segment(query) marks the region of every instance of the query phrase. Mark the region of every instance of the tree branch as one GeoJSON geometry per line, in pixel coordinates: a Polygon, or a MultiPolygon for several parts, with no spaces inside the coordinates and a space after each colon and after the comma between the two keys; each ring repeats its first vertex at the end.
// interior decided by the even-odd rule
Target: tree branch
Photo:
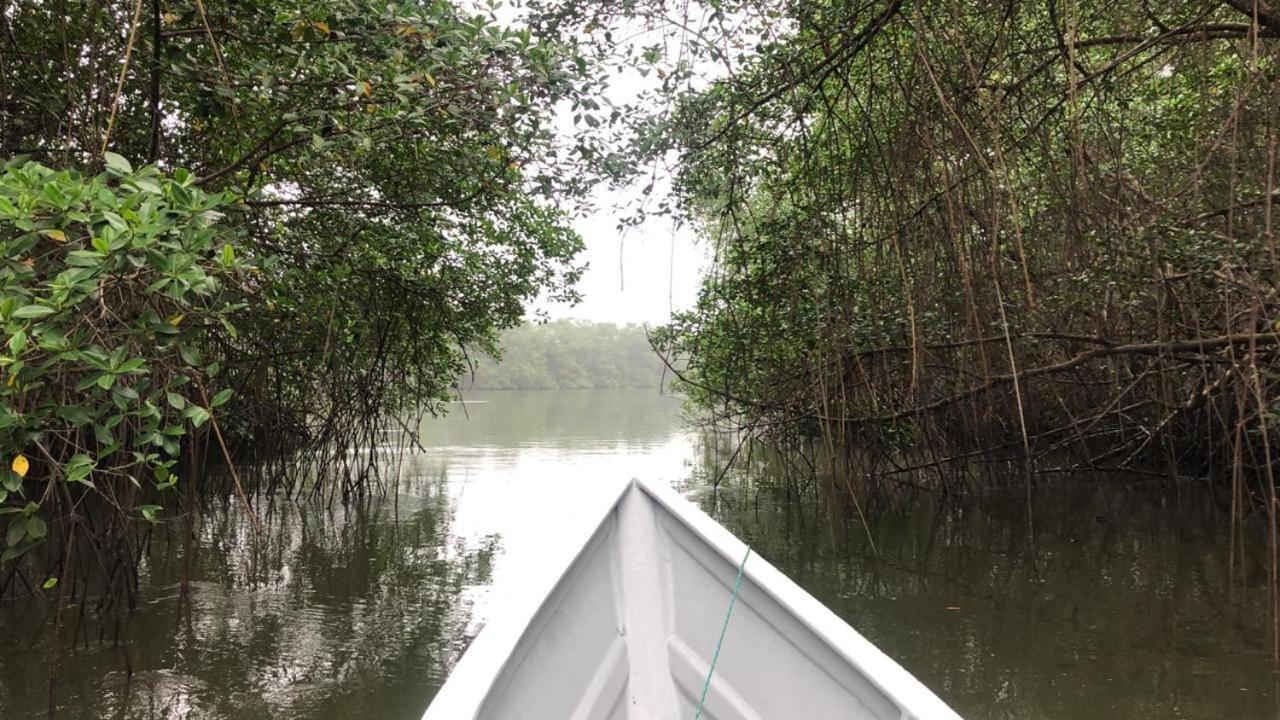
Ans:
{"type": "Polygon", "coordinates": [[[1129,344],[1099,347],[1080,353],[1066,361],[1019,372],[992,376],[989,381],[979,386],[971,387],[959,393],[929,403],[886,415],[867,417],[827,417],[819,415],[819,419],[865,424],[897,421],[922,412],[933,411],[967,398],[989,391],[1000,385],[1039,376],[1059,373],[1074,369],[1092,360],[1116,355],[1159,355],[1184,352],[1196,352],[1203,354],[1235,345],[1252,344],[1258,346],[1280,344],[1280,334],[1270,333],[1239,333],[1202,339],[1129,344]]]}
{"type": "Polygon", "coordinates": [[[1261,0],[1221,0],[1227,5],[1239,11],[1252,19],[1256,19],[1257,23],[1271,30],[1280,32],[1280,13],[1261,0]]]}

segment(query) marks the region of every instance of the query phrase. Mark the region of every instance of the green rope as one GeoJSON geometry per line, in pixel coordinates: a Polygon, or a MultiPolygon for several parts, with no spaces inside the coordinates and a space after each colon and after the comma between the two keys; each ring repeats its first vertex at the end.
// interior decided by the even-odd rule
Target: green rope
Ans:
{"type": "Polygon", "coordinates": [[[745,565],[751,553],[749,545],[739,566],[727,611],[725,615],[720,635],[715,648],[701,694],[694,720],[700,720],[704,707],[714,672],[723,644],[729,623],[740,591],[745,565]]]}

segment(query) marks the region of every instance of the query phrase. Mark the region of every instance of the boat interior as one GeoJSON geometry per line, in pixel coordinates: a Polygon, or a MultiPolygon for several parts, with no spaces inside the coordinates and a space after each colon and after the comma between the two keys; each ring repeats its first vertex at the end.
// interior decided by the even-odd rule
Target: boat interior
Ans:
{"type": "MultiPolygon", "coordinates": [[[[695,717],[738,573],[740,558],[731,558],[726,543],[713,544],[659,501],[645,485],[633,481],[535,615],[486,694],[476,717],[494,720],[568,718],[575,720],[646,720],[695,717]]],[[[844,647],[843,652],[787,604],[787,592],[798,593],[815,606],[819,605],[764,562],[750,555],[700,716],[704,720],[744,720],[830,718],[892,720],[921,717],[884,690],[844,647]],[[787,584],[786,593],[761,585],[751,563],[762,565],[787,584]]],[[[907,674],[852,632],[871,651],[870,665],[889,663],[895,673],[907,674]]],[[[745,547],[707,517],[707,522],[740,547],[745,547]]],[[[941,703],[921,686],[929,701],[941,703]]]]}

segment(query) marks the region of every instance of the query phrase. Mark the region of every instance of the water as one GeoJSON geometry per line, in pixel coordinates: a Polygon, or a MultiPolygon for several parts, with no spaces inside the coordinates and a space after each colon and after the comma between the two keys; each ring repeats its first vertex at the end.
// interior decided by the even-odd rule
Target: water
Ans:
{"type": "MultiPolygon", "coordinates": [[[[60,698],[65,718],[418,718],[499,597],[522,589],[527,577],[546,571],[544,559],[579,541],[622,482],[635,475],[672,482],[970,718],[1279,718],[1262,550],[1251,546],[1242,580],[1229,584],[1222,518],[1196,497],[1157,496],[1138,484],[1080,478],[1034,495],[1035,542],[1030,542],[1023,495],[963,509],[924,502],[883,514],[866,530],[851,511],[783,478],[775,464],[757,461],[725,474],[718,493],[709,489],[731,449],[682,428],[678,401],[645,391],[483,392],[448,418],[424,425],[426,451],[403,458],[397,495],[347,511],[281,502],[260,511],[266,532],[255,538],[234,501],[206,508],[195,546],[189,613],[177,610],[183,556],[175,527],[160,528],[144,566],[142,604],[122,628],[89,616],[78,627],[76,648],[65,653],[60,698]],[[125,656],[135,671],[126,681],[125,656]]],[[[46,650],[37,631],[49,607],[32,602],[0,611],[0,717],[41,718],[45,707],[46,650]]]]}

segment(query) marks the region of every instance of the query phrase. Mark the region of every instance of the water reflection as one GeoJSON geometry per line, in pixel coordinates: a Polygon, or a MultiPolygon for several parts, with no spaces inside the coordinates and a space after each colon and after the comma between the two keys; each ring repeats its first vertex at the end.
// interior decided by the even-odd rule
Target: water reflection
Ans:
{"type": "MultiPolygon", "coordinates": [[[[142,566],[142,605],[120,628],[88,616],[65,655],[59,701],[67,718],[367,718],[418,718],[487,615],[492,592],[520,591],[526,576],[544,571],[545,558],[579,542],[624,481],[638,474],[674,482],[688,473],[694,444],[679,424],[680,400],[635,390],[477,394],[445,420],[428,420],[422,427],[424,451],[400,457],[394,493],[351,508],[279,502],[257,509],[265,531],[255,537],[241,508],[231,497],[204,508],[194,547],[189,611],[178,610],[184,554],[179,527],[160,526],[142,566]],[[130,640],[114,643],[117,632],[130,640]]],[[[48,607],[30,603],[0,611],[0,718],[37,718],[45,714],[46,647],[39,640],[48,607]]]]}
{"type": "Polygon", "coordinates": [[[872,518],[869,531],[848,508],[834,508],[807,484],[787,481],[768,454],[727,473],[714,493],[706,480],[714,464],[684,487],[705,509],[942,696],[966,718],[1068,719],[1073,718],[1278,718],[1276,669],[1270,658],[1270,620],[1262,538],[1253,545],[1243,583],[1229,590],[1225,523],[1196,490],[1171,498],[1120,478],[1041,485],[1031,499],[1034,535],[1028,526],[1026,496],[1020,492],[986,498],[980,506],[924,501],[872,518]]]}
{"type": "MultiPolygon", "coordinates": [[[[466,405],[466,418],[458,409],[445,421],[428,421],[422,428],[423,444],[430,449],[406,460],[411,474],[446,474],[454,511],[453,533],[469,542],[500,532],[504,550],[495,560],[496,585],[517,589],[544,572],[547,558],[562,557],[590,533],[626,481],[637,476],[675,484],[687,477],[695,463],[696,437],[682,428],[679,418],[681,400],[648,390],[504,391],[474,393],[466,405]]],[[[477,617],[486,616],[489,596],[482,591],[475,596],[477,617]]]]}
{"type": "MultiPolygon", "coordinates": [[[[177,527],[162,526],[146,552],[142,605],[120,628],[86,617],[63,663],[63,718],[417,718],[501,595],[515,592],[585,536],[626,479],[635,475],[673,483],[970,718],[1073,719],[1080,718],[1278,718],[1262,544],[1252,545],[1243,579],[1229,587],[1222,518],[1197,496],[1168,498],[1113,479],[1043,487],[1033,496],[1034,544],[1021,494],[967,507],[927,502],[888,509],[864,529],[852,509],[836,504],[766,453],[742,453],[739,466],[724,472],[735,445],[689,433],[679,423],[679,401],[647,391],[481,392],[451,417],[423,425],[425,451],[404,456],[395,493],[351,509],[279,502],[259,509],[265,532],[255,537],[231,499],[205,508],[194,544],[190,612],[178,612],[184,554],[177,527]]],[[[47,607],[29,604],[0,611],[0,718],[36,718],[45,714],[45,647],[37,640],[47,607]]]]}
{"type": "MultiPolygon", "coordinates": [[[[450,533],[451,507],[441,479],[407,479],[398,503],[389,500],[362,507],[326,509],[307,504],[277,503],[258,509],[264,532],[255,537],[240,506],[232,502],[205,509],[196,539],[189,606],[180,610],[179,595],[183,552],[176,527],[156,534],[143,567],[143,607],[126,619],[128,643],[113,643],[114,628],[85,618],[76,648],[67,651],[60,695],[64,718],[192,718],[367,717],[370,707],[379,707],[379,717],[417,718],[469,639],[469,588],[489,583],[492,558],[499,546],[496,537],[474,544],[461,543],[450,533]]],[[[43,717],[45,705],[44,648],[34,637],[44,608],[28,607],[24,618],[5,616],[6,641],[0,699],[6,717],[43,717]]]]}
{"type": "Polygon", "coordinates": [[[598,453],[611,452],[620,447],[642,447],[684,436],[679,424],[680,400],[651,390],[610,390],[497,391],[469,393],[466,400],[452,404],[450,417],[444,420],[427,420],[422,426],[423,444],[434,452],[441,448],[485,448],[509,451],[531,447],[559,449],[584,449],[598,453]]]}

